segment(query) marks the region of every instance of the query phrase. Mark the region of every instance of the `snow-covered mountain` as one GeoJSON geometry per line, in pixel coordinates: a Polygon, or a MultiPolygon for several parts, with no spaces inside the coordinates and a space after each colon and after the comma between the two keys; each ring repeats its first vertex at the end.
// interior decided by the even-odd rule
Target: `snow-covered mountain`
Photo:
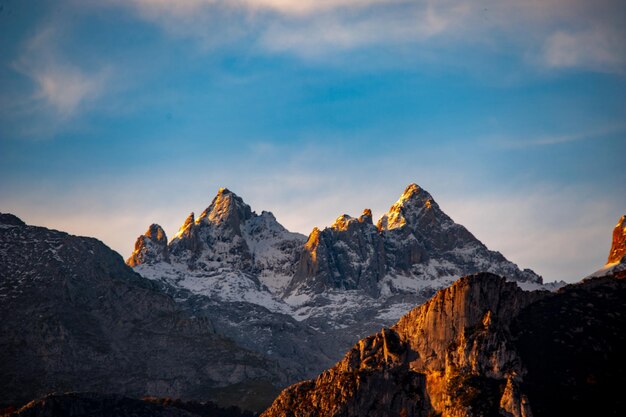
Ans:
{"type": "Polygon", "coordinates": [[[225,188],[221,188],[207,209],[196,219],[193,212],[189,215],[177,233],[168,244],[163,229],[158,225],[152,224],[145,234],[138,238],[133,252],[127,263],[146,278],[162,280],[175,287],[189,290],[193,293],[210,296],[226,301],[243,301],[261,305],[275,312],[287,313],[291,311],[278,296],[289,282],[295,270],[300,250],[306,239],[304,235],[289,232],[277,222],[272,213],[264,211],[258,216],[241,198],[225,188]]]}
{"type": "Polygon", "coordinates": [[[315,228],[308,237],[287,231],[270,212],[256,213],[238,196],[226,189],[220,189],[208,208],[196,219],[192,213],[168,244],[162,227],[153,224],[137,241],[134,252],[127,262],[145,277],[163,282],[177,289],[231,303],[240,302],[255,304],[277,314],[285,314],[322,332],[341,329],[354,336],[380,325],[390,324],[415,305],[423,302],[437,290],[447,286],[460,276],[478,272],[493,272],[531,288],[542,287],[541,277],[529,270],[521,270],[498,252],[491,251],[462,226],[457,224],[441,210],[430,194],[412,183],[375,225],[369,208],[357,219],[347,215],[339,216],[333,225],[322,230],[315,228]]]}

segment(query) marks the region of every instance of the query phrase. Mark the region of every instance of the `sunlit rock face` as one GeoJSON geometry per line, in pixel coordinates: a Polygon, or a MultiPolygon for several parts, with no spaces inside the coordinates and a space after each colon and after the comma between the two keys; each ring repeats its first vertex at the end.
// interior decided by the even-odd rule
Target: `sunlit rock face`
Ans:
{"type": "Polygon", "coordinates": [[[522,271],[498,253],[490,251],[463,227],[454,223],[439,207],[430,194],[412,183],[376,225],[371,210],[366,209],[359,217],[340,215],[330,227],[314,230],[308,237],[286,230],[269,211],[258,214],[237,195],[226,189],[220,189],[208,208],[198,217],[191,214],[164,249],[162,242],[157,245],[146,237],[140,237],[138,250],[128,262],[141,275],[161,283],[176,300],[197,315],[209,318],[218,332],[236,341],[239,345],[273,357],[297,379],[309,378],[334,363],[354,341],[382,327],[391,325],[412,308],[424,302],[437,290],[449,285],[462,275],[483,271],[498,273],[512,280],[540,286],[541,278],[531,271],[522,271]]]}
{"type": "Polygon", "coordinates": [[[626,278],[626,216],[622,216],[619,220],[613,231],[612,238],[612,243],[607,262],[601,269],[588,276],[588,278],[607,276],[612,276],[620,278],[626,278]]]}
{"type": "MultiPolygon", "coordinates": [[[[196,219],[193,213],[188,216],[179,230],[163,251],[164,255],[158,258],[162,262],[169,262],[206,275],[231,273],[245,275],[250,285],[260,287],[259,279],[271,277],[276,279],[272,282],[261,282],[271,287],[285,287],[286,276],[293,275],[299,254],[299,249],[307,239],[302,235],[290,232],[277,222],[272,213],[263,211],[260,215],[256,213],[238,196],[227,189],[221,187],[208,208],[196,219]]],[[[134,252],[127,264],[136,267],[155,264],[143,259],[136,259],[134,252]]],[[[138,272],[150,275],[151,268],[139,268],[138,272]]],[[[161,241],[158,246],[159,252],[163,247],[161,241]]],[[[172,272],[166,268],[163,272],[172,272]]],[[[150,260],[158,257],[153,256],[150,260]]]]}
{"type": "Polygon", "coordinates": [[[609,264],[621,262],[625,262],[626,250],[626,216],[622,216],[615,227],[613,233],[612,244],[607,262],[609,264]]]}
{"type": "Polygon", "coordinates": [[[142,264],[153,264],[159,262],[169,262],[169,253],[167,245],[168,243],[167,237],[163,229],[158,224],[152,224],[148,229],[145,234],[139,237],[135,244],[134,250],[127,262],[128,266],[136,266],[142,264]]]}
{"type": "Polygon", "coordinates": [[[623,356],[626,346],[626,336],[622,330],[626,324],[626,282],[613,278],[599,278],[563,288],[558,293],[522,291],[516,284],[491,274],[478,274],[460,279],[449,288],[439,291],[431,300],[407,314],[394,326],[361,340],[336,365],[313,380],[302,382],[284,390],[262,417],[287,416],[440,416],[444,417],[495,416],[535,417],[560,415],[575,416],[602,415],[619,415],[626,403],[616,390],[626,382],[626,360],[623,356]]]}
{"type": "MultiPolygon", "coordinates": [[[[72,236],[62,232],[26,225],[15,217],[2,215],[0,221],[0,356],[0,408],[11,404],[17,405],[52,392],[78,391],[113,392],[136,397],[150,395],[192,399],[211,399],[235,386],[250,393],[256,388],[282,384],[289,380],[275,361],[262,354],[247,350],[218,333],[209,318],[191,315],[165,293],[159,284],[142,277],[125,264],[120,256],[96,239],[72,236]]],[[[150,228],[145,237],[156,244],[166,239],[157,226],[150,228]]]]}
{"type": "Polygon", "coordinates": [[[294,277],[290,283],[289,290],[300,288],[318,293],[322,293],[326,288],[350,290],[360,289],[373,296],[378,296],[380,291],[378,283],[382,280],[386,273],[384,245],[383,238],[373,224],[371,211],[367,208],[359,218],[353,218],[345,214],[337,218],[332,226],[323,230],[314,229],[305,245],[294,277]]]}
{"type": "Polygon", "coordinates": [[[401,196],[381,218],[374,228],[369,209],[358,219],[346,215],[340,216],[332,226],[323,230],[314,229],[304,247],[296,273],[288,288],[288,295],[311,292],[317,294],[325,290],[344,289],[359,289],[375,297],[391,293],[418,293],[423,290],[436,290],[448,285],[460,276],[483,271],[501,274],[514,281],[540,285],[543,279],[530,270],[521,270],[498,252],[490,251],[464,227],[456,223],[441,210],[430,194],[415,184],[410,184],[401,196]]]}

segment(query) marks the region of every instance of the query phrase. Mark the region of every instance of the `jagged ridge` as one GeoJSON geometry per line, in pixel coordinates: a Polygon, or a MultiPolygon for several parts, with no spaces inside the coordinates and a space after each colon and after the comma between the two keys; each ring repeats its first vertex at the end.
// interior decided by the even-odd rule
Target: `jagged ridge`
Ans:
{"type": "Polygon", "coordinates": [[[414,309],[391,328],[359,341],[340,362],[314,380],[302,382],[284,390],[262,417],[339,416],[485,416],[620,415],[626,403],[616,390],[626,382],[626,361],[622,354],[626,346],[626,337],[621,330],[626,326],[626,282],[615,278],[601,278],[570,286],[556,294],[522,291],[514,284],[492,274],[479,274],[462,278],[450,287],[437,293],[428,303],[414,309]],[[584,310],[585,302],[588,307],[604,302],[602,310],[584,310]],[[561,314],[555,323],[544,318],[561,314]],[[611,321],[603,321],[608,313],[611,321]]]}

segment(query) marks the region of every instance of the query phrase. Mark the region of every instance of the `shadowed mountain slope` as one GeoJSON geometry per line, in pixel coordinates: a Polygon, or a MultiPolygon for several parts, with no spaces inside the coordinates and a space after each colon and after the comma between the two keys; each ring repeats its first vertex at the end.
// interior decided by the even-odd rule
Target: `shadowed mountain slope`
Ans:
{"type": "Polygon", "coordinates": [[[246,394],[236,399],[240,405],[260,407],[271,398],[274,383],[288,380],[273,360],[238,346],[229,339],[217,334],[209,320],[187,314],[152,281],[143,278],[125,265],[121,257],[96,239],[79,237],[40,227],[27,226],[14,216],[2,215],[0,221],[0,332],[0,399],[3,404],[18,404],[54,391],[88,390],[98,392],[113,392],[133,396],[153,395],[206,400],[233,389],[243,390],[246,394]]]}

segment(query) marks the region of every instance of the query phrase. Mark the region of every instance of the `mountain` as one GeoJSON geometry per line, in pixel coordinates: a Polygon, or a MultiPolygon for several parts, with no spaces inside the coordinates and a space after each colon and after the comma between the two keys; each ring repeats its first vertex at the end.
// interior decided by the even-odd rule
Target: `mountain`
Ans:
{"type": "Polygon", "coordinates": [[[314,318],[334,317],[339,326],[351,326],[355,317],[361,317],[362,307],[379,310],[378,322],[389,325],[415,305],[423,302],[435,291],[445,287],[461,276],[478,272],[493,272],[507,277],[527,289],[542,288],[542,278],[530,270],[521,270],[498,252],[490,251],[464,227],[456,223],[441,210],[430,194],[415,184],[410,184],[399,198],[374,226],[370,209],[357,219],[346,215],[340,216],[332,226],[323,230],[315,229],[303,247],[296,273],[287,288],[284,299],[296,308],[296,314],[314,318]],[[346,304],[346,293],[352,293],[346,304]],[[361,293],[361,297],[354,297],[355,293],[361,293]]]}
{"type": "Polygon", "coordinates": [[[614,275],[622,278],[626,278],[626,215],[620,218],[613,231],[612,238],[612,242],[607,262],[603,267],[588,277],[588,278],[608,275],[614,275]]]}
{"type": "Polygon", "coordinates": [[[611,264],[623,262],[626,262],[625,255],[626,257],[626,215],[621,217],[614,229],[612,237],[612,244],[607,262],[607,264],[611,264]]]}
{"type": "MultiPolygon", "coordinates": [[[[158,284],[142,277],[125,264],[120,256],[96,239],[74,236],[40,227],[29,226],[13,215],[0,214],[0,363],[0,406],[18,405],[53,391],[85,390],[103,393],[113,392],[133,397],[148,395],[204,400],[219,397],[222,402],[258,409],[266,405],[276,392],[275,385],[282,386],[294,378],[285,373],[276,361],[263,354],[245,348],[217,332],[209,319],[190,314],[164,292],[158,284]]],[[[165,238],[158,228],[151,228],[149,239],[158,242],[165,238]]]]}
{"type": "Polygon", "coordinates": [[[296,274],[290,285],[289,293],[319,293],[327,289],[362,289],[376,297],[389,292],[416,292],[423,287],[439,288],[464,274],[485,271],[500,273],[515,281],[540,284],[542,279],[530,270],[520,271],[517,266],[505,259],[500,253],[490,251],[464,227],[455,223],[439,207],[430,194],[415,184],[410,184],[400,198],[378,222],[377,226],[373,226],[371,210],[366,209],[361,217],[356,219],[346,215],[340,216],[332,226],[322,231],[315,229],[305,245],[296,274]]]}
{"type": "Polygon", "coordinates": [[[275,360],[295,380],[312,377],[336,361],[355,340],[392,323],[413,307],[426,301],[435,291],[448,285],[460,276],[481,271],[494,272],[508,277],[526,288],[542,288],[542,278],[529,270],[521,270],[497,252],[490,251],[464,227],[453,222],[425,190],[412,183],[384,216],[374,225],[371,211],[367,209],[357,218],[344,214],[330,227],[322,229],[315,228],[308,237],[287,231],[271,213],[264,211],[259,215],[238,196],[222,187],[205,211],[197,218],[192,214],[187,217],[174,237],[168,241],[162,228],[154,223],[136,242],[134,252],[126,262],[139,274],[157,282],[190,314],[210,320],[217,332],[247,349],[254,350],[275,360]]]}
{"type": "Polygon", "coordinates": [[[626,382],[626,333],[626,281],[613,277],[601,277],[565,287],[555,293],[544,291],[525,292],[515,284],[493,274],[483,273],[462,278],[401,318],[395,325],[359,341],[336,365],[315,379],[298,383],[284,390],[262,417],[337,416],[512,416],[519,417],[611,415],[623,415],[626,410],[626,401],[619,391],[626,382]]]}

